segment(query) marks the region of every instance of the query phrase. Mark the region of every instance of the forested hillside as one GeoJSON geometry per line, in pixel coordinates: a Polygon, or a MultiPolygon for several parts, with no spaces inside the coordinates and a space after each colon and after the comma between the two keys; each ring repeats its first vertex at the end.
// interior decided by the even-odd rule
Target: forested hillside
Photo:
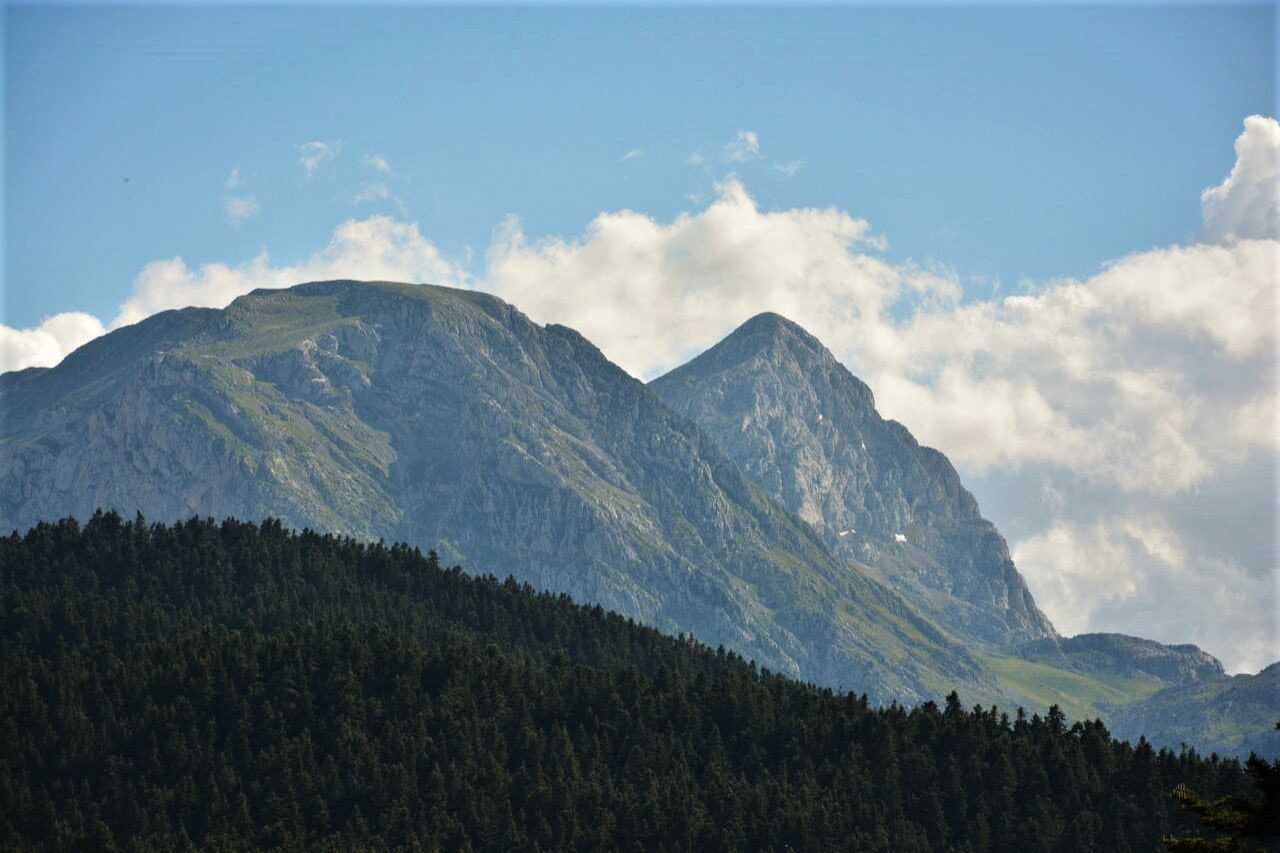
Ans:
{"type": "Polygon", "coordinates": [[[1169,793],[1180,782],[1208,797],[1249,793],[1239,764],[1115,741],[1099,722],[1068,726],[1056,711],[1043,719],[948,703],[874,709],[863,698],[821,689],[759,670],[733,654],[662,635],[627,619],[508,581],[471,577],[413,549],[285,530],[278,522],[192,521],[168,527],[101,513],[82,526],[68,519],[0,540],[0,848],[18,850],[306,849],[587,850],[1147,851],[1159,849],[1159,836],[1184,826],[1169,793]]]}

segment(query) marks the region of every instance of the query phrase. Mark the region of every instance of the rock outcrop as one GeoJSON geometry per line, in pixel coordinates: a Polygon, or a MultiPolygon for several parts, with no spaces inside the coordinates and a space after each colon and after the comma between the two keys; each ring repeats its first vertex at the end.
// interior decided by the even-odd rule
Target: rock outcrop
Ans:
{"type": "Polygon", "coordinates": [[[1192,644],[1167,645],[1137,637],[1111,633],[1094,633],[1065,638],[1047,638],[1027,643],[1015,650],[1020,657],[1086,673],[1113,674],[1125,676],[1144,675],[1154,676],[1169,685],[1181,685],[1222,680],[1226,676],[1222,663],[1216,658],[1192,644]]]}

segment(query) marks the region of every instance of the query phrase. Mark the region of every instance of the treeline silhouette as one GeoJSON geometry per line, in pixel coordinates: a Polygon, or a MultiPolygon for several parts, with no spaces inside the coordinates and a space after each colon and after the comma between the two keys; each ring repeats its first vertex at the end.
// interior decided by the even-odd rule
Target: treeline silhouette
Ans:
{"type": "Polygon", "coordinates": [[[0,745],[0,847],[12,850],[313,850],[394,849],[437,851],[1017,851],[1023,853],[1158,851],[1161,836],[1195,826],[1169,795],[1181,783],[1209,797],[1248,796],[1251,787],[1238,762],[1114,741],[1100,721],[1069,725],[1055,708],[1044,718],[962,706],[954,693],[940,706],[871,708],[863,697],[816,688],[759,669],[735,654],[658,633],[619,616],[507,580],[470,576],[408,546],[366,543],[264,523],[200,520],[161,526],[101,512],[83,525],[68,519],[0,539],[0,745]]]}

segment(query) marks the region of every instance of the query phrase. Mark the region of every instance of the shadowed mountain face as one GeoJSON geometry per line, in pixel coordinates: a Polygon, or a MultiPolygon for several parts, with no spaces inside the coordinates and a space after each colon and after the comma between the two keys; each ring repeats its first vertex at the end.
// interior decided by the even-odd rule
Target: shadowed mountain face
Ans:
{"type": "Polygon", "coordinates": [[[1005,540],[985,518],[945,455],[918,444],[903,425],[879,417],[870,389],[843,367],[821,343],[795,324],[775,314],[762,314],[748,321],[721,342],[687,364],[649,384],[670,406],[705,429],[753,481],[814,527],[834,552],[875,570],[923,610],[962,635],[998,647],[1057,635],[1037,606],[1011,560],[1005,540]]]}
{"type": "MultiPolygon", "coordinates": [[[[566,327],[540,327],[500,300],[477,293],[425,286],[328,282],[249,294],[224,310],[190,309],[162,314],[89,343],[54,369],[10,374],[0,379],[0,523],[5,531],[72,514],[84,517],[100,506],[159,519],[201,516],[278,517],[288,523],[369,538],[403,539],[479,570],[517,577],[749,655],[770,668],[823,683],[869,692],[875,700],[924,698],[959,685],[973,700],[993,696],[994,683],[974,658],[892,591],[840,557],[768,493],[792,496],[754,471],[755,483],[704,432],[566,327]]],[[[915,449],[918,460],[891,475],[932,490],[928,499],[899,489],[886,503],[850,509],[860,531],[902,529],[918,551],[966,526],[996,554],[1004,545],[982,520],[940,456],[915,449]],[[945,536],[934,517],[949,496],[959,503],[945,536]]],[[[974,570],[952,584],[957,601],[1007,599],[1005,610],[974,604],[960,623],[1032,637],[1042,621],[1007,560],[974,570]]],[[[912,443],[900,427],[881,424],[866,440],[896,453],[892,441],[912,443]]],[[[864,541],[887,551],[893,541],[878,533],[864,541]]]]}
{"type": "Polygon", "coordinates": [[[1192,682],[1167,688],[1144,701],[1119,708],[1109,715],[1108,724],[1118,737],[1133,740],[1144,734],[1154,745],[1176,749],[1184,743],[1203,752],[1245,757],[1252,751],[1272,760],[1280,760],[1280,732],[1274,727],[1280,716],[1280,661],[1265,668],[1258,674],[1242,674],[1225,678],[1192,682]]]}

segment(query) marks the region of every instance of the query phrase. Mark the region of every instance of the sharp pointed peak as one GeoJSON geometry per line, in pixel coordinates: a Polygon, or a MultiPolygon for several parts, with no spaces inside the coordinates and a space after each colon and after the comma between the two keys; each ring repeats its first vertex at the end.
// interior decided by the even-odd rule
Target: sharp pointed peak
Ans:
{"type": "Polygon", "coordinates": [[[797,323],[782,315],[775,312],[767,311],[757,314],[745,321],[732,332],[725,340],[741,333],[772,333],[776,334],[785,333],[799,334],[803,337],[816,340],[811,334],[797,323]]]}
{"type": "Polygon", "coordinates": [[[657,383],[695,376],[718,373],[767,353],[769,359],[795,360],[802,364],[813,365],[825,362],[835,363],[834,357],[820,341],[797,323],[775,312],[762,312],[751,317],[713,346],[680,367],[652,381],[657,383]]]}
{"type": "Polygon", "coordinates": [[[725,350],[745,356],[770,348],[780,347],[792,358],[807,360],[814,358],[825,360],[832,357],[828,349],[813,335],[794,321],[774,312],[763,312],[752,317],[740,325],[713,348],[725,350]]]}

